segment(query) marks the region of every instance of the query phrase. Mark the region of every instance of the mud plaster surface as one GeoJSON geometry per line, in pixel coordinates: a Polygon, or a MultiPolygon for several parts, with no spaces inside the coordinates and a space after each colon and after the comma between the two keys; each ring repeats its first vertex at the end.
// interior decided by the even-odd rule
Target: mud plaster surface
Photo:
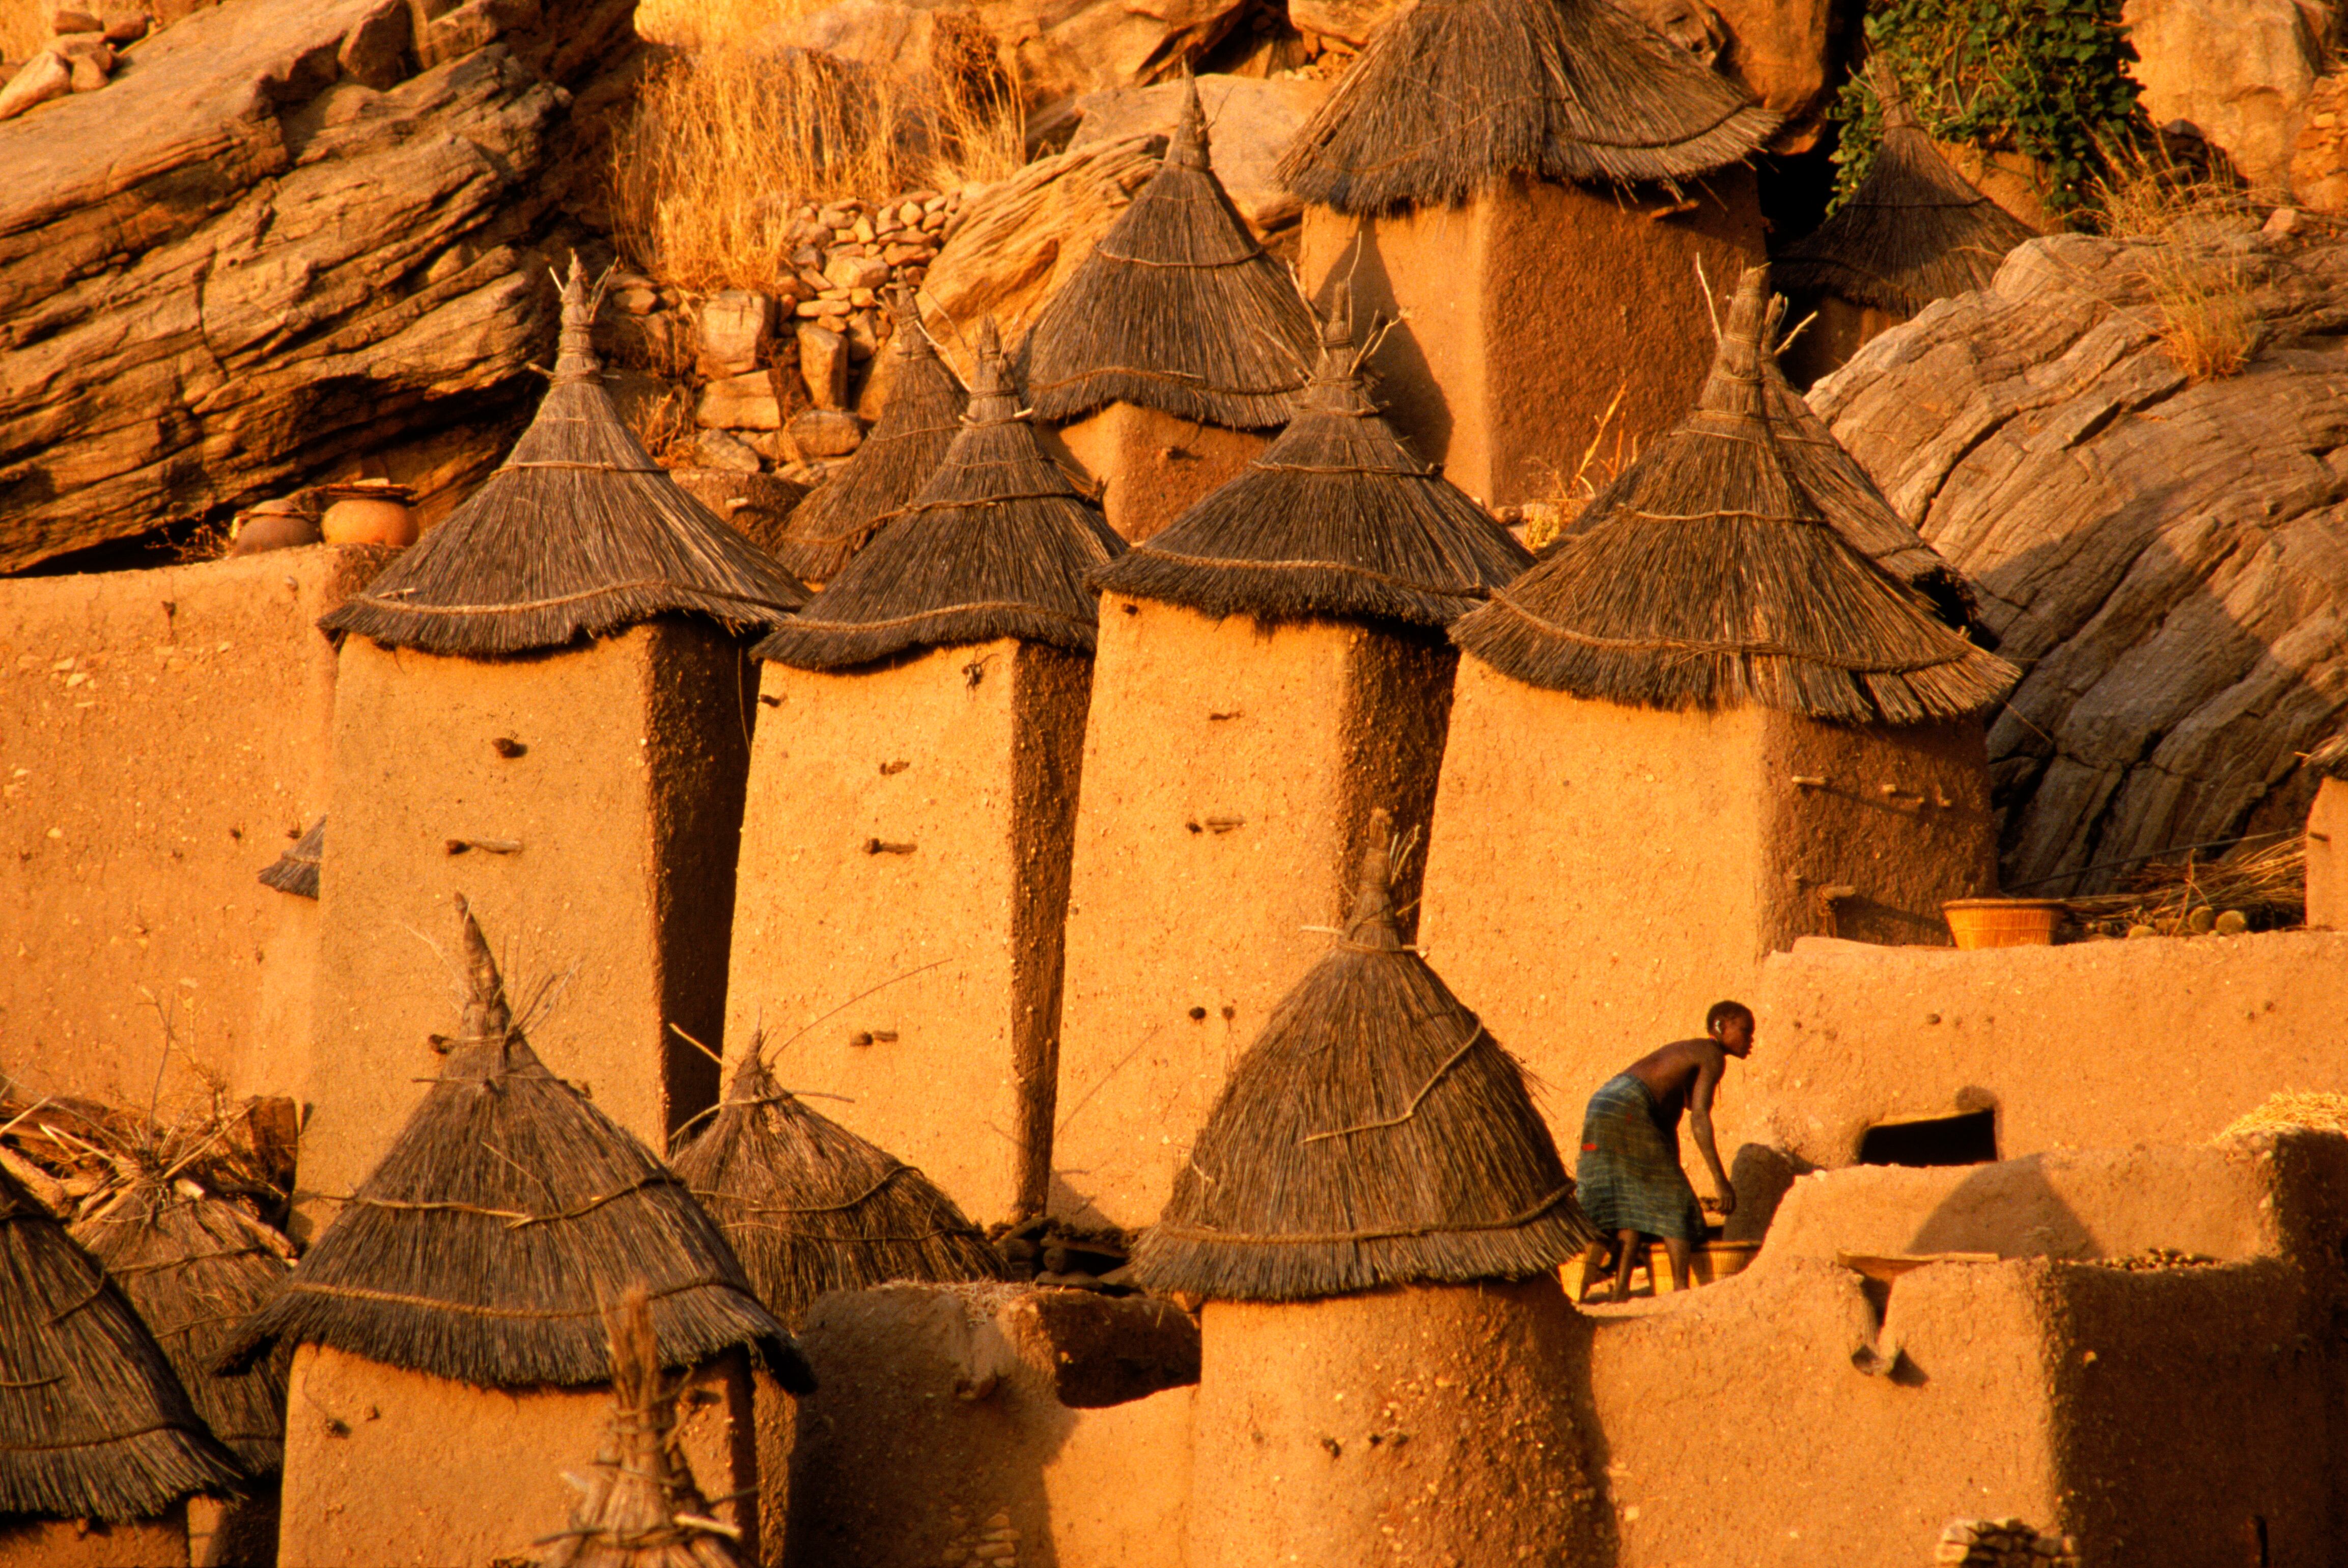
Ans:
{"type": "Polygon", "coordinates": [[[1108,523],[1128,542],[1139,542],[1167,527],[1195,503],[1242,472],[1270,442],[1266,433],[1239,431],[1182,419],[1156,409],[1119,402],[1057,430],[1057,438],[1067,458],[1091,480],[1107,486],[1100,500],[1108,523]]]}
{"type": "Polygon", "coordinates": [[[495,662],[436,657],[353,640],[345,645],[335,731],[335,809],[322,870],[320,997],[299,1174],[305,1213],[354,1189],[385,1150],[443,1062],[427,1039],[455,1024],[457,1002],[447,962],[455,892],[469,897],[519,1006],[541,983],[567,975],[556,1003],[527,1029],[550,1070],[587,1088],[598,1106],[656,1150],[671,1129],[715,1099],[716,1066],[669,1031],[670,1023],[713,1045],[720,1029],[753,679],[736,642],[695,623],[667,619],[572,652],[495,662]],[[519,852],[447,851],[454,839],[520,842],[519,852]],[[491,746],[503,737],[524,748],[509,758],[491,746]]]}
{"type": "Polygon", "coordinates": [[[175,1040],[164,1100],[201,1090],[194,1069],[221,1074],[234,1094],[298,1095],[307,1061],[317,906],[263,886],[255,880],[326,807],[335,655],[314,623],[371,576],[381,552],[323,546],[191,566],[0,583],[0,1031],[8,1042],[7,1070],[27,1089],[146,1103],[164,1047],[164,1013],[175,1040]]]}
{"type": "Polygon", "coordinates": [[[180,1508],[169,1519],[109,1525],[80,1521],[24,1521],[0,1525],[0,1568],[186,1568],[190,1563],[189,1538],[180,1508]]]}
{"type": "MultiPolygon", "coordinates": [[[[1659,1044],[1702,1033],[1706,1008],[1724,997],[1755,1003],[1764,956],[1829,924],[1878,942],[1947,942],[1939,903],[1982,891],[1991,872],[1987,781],[1977,726],[1859,731],[1756,710],[1666,712],[1591,703],[1519,685],[1472,659],[1462,661],[1430,839],[1420,940],[1439,973],[1537,1078],[1539,1101],[1563,1145],[1573,1141],[1588,1097],[1609,1078],[1659,1044]],[[1829,911],[1822,889],[1853,889],[1829,911]]],[[[1741,1067],[1731,1067],[1722,1105],[1744,1096],[1741,1067]]]]}
{"type": "Polygon", "coordinates": [[[1587,1377],[1587,1332],[1550,1278],[1523,1284],[1407,1287],[1296,1304],[1209,1303],[1204,1309],[1189,1561],[1225,1568],[1271,1568],[1274,1564],[1578,1564],[1600,1561],[1601,1527],[1573,1404],[1587,1377]]]}
{"type": "Polygon", "coordinates": [[[839,674],[767,665],[743,839],[726,1049],[736,1060],[761,1023],[785,1085],[826,1095],[814,1107],[929,1174],[980,1223],[1011,1217],[1018,1194],[1022,1128],[1049,1114],[1069,846],[1085,727],[1090,661],[1048,648],[1008,641],[928,651],[904,663],[839,674]]]}
{"type": "MultiPolygon", "coordinates": [[[[440,1379],[310,1346],[296,1352],[290,1382],[280,1563],[287,1568],[475,1568],[531,1555],[533,1542],[565,1528],[580,1495],[561,1476],[587,1477],[610,1429],[611,1401],[607,1388],[499,1390],[440,1379]]],[[[737,1355],[695,1372],[680,1397],[679,1447],[702,1492],[712,1499],[757,1487],[749,1439],[750,1376],[737,1355]]],[[[756,1532],[754,1502],[716,1504],[716,1516],[756,1532]]]]}
{"type": "Polygon", "coordinates": [[[1370,361],[1390,416],[1421,454],[1472,495],[1495,507],[1565,493],[1619,388],[1623,394],[1599,449],[1608,457],[1620,432],[1622,459],[1685,415],[1699,390],[1713,352],[1698,263],[1715,290],[1729,291],[1742,268],[1763,260],[1763,229],[1751,171],[1738,168],[1687,187],[1693,210],[1659,217],[1659,203],[1570,185],[1524,181],[1460,207],[1419,209],[1367,222],[1308,206],[1303,226],[1301,275],[1322,301],[1333,278],[1352,276],[1356,320],[1406,310],[1409,317],[1370,361]]]}
{"type": "MultiPolygon", "coordinates": [[[[1214,621],[1178,606],[1105,596],[1069,905],[1053,1209],[1132,1226],[1153,1221],[1231,1064],[1253,1038],[1275,1004],[1323,954],[1349,903],[1371,810],[1385,806],[1403,834],[1425,823],[1440,760],[1456,656],[1425,638],[1327,622],[1264,627],[1249,617],[1214,621]]],[[[1406,906],[1416,892],[1407,875],[1395,894],[1406,906]]]]}
{"type": "Polygon", "coordinates": [[[2327,779],[2322,783],[2309,818],[2306,849],[2306,923],[2310,926],[2334,930],[2348,929],[2348,780],[2327,779]]]}

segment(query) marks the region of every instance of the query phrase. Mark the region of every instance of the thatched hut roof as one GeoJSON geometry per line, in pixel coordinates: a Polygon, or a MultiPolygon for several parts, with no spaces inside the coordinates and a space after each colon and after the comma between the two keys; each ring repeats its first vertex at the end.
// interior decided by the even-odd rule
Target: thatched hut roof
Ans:
{"type": "Polygon", "coordinates": [[[1668,181],[1692,178],[1741,160],[1760,148],[1782,119],[1643,23],[1604,0],[1419,0],[1390,15],[1282,157],[1278,178],[1299,197],[1351,213],[1370,214],[1408,205],[1457,205],[1511,175],[1580,181],[1668,181]]]}
{"type": "Polygon", "coordinates": [[[762,1042],[755,1038],[708,1126],[674,1157],[674,1169],[725,1233],[766,1305],[794,1328],[816,1297],[828,1291],[861,1289],[895,1281],[955,1282],[1007,1279],[1008,1267],[953,1200],[917,1170],[817,1112],[778,1085],[760,1057],[762,1042]]]}
{"type": "Polygon", "coordinates": [[[1382,416],[1363,386],[1362,349],[1354,345],[1344,290],[1322,330],[1318,363],[1297,418],[1243,473],[1200,500],[1174,523],[1094,573],[1094,584],[1105,590],[1185,605],[1214,617],[1247,613],[1268,620],[1335,614],[1443,627],[1524,570],[1531,557],[1464,492],[1416,458],[1382,416]]]}
{"type": "Polygon", "coordinates": [[[237,1463],[206,1429],[164,1353],[102,1269],[13,1177],[0,1170],[0,1514],[122,1522],[157,1518],[190,1494],[234,1491],[242,1478],[237,1463]]]}
{"type": "Polygon", "coordinates": [[[245,1367],[281,1343],[318,1343],[369,1360],[488,1387],[595,1384],[610,1377],[601,1302],[637,1279],[648,1283],[664,1347],[685,1365],[739,1346],[756,1346],[790,1381],[806,1373],[782,1326],[757,1300],[724,1237],[672,1172],[577,1090],[545,1069],[513,1022],[494,961],[460,895],[459,939],[470,998],[445,1068],[389,1150],[272,1299],[239,1326],[222,1365],[245,1367]]]}
{"type": "Polygon", "coordinates": [[[1532,571],[1452,626],[1452,637],[1467,653],[1524,684],[1628,706],[1711,708],[1752,704],[1838,722],[1911,724],[1977,715],[2010,690],[2018,672],[1937,619],[1929,600],[1878,564],[1835,524],[1812,485],[1817,466],[1797,464],[1772,413],[1764,361],[1781,304],[1768,295],[1766,268],[1745,273],[1698,407],[1591,501],[1571,536],[1532,571]]]}
{"type": "Polygon", "coordinates": [[[1159,169],[1038,316],[1022,346],[1019,368],[1039,418],[1057,424],[1075,420],[1117,401],[1155,408],[1186,420],[1243,430],[1279,426],[1293,416],[1313,353],[1313,322],[1286,273],[1260,246],[1210,167],[1207,128],[1195,81],[1189,80],[1179,121],[1159,169]]]}
{"type": "Polygon", "coordinates": [[[1385,813],[1377,812],[1347,931],[1280,1004],[1262,1033],[1235,1066],[1179,1173],[1164,1215],[1137,1243],[1133,1269],[1147,1287],[1228,1299],[1292,1300],[1411,1283],[1525,1278],[1550,1270],[1595,1239],[1546,1124],[1531,1103],[1521,1068],[1396,932],[1391,903],[1385,813]]]}
{"type": "Polygon", "coordinates": [[[665,614],[699,614],[735,629],[779,625],[807,598],[806,590],[774,560],[725,524],[656,465],[622,419],[602,384],[590,340],[593,309],[576,258],[564,288],[561,345],[551,386],[535,417],[500,468],[421,542],[320,623],[325,629],[436,654],[491,656],[559,648],[665,614]]]}
{"type": "Polygon", "coordinates": [[[1988,287],[2006,253],[2036,232],[1968,182],[1945,161],[1886,72],[1870,73],[1883,108],[1883,130],[1872,164],[1855,191],[1816,231],[1787,249],[1777,259],[1776,278],[1781,287],[1816,290],[1902,315],[1912,315],[1936,299],[1988,287]]]}
{"type": "Polygon", "coordinates": [[[291,1250],[284,1238],[232,1204],[195,1189],[182,1191],[156,1171],[134,1182],[105,1207],[72,1226],[72,1234],[97,1258],[155,1338],[211,1432],[255,1478],[275,1473],[282,1465],[288,1357],[274,1357],[243,1375],[221,1375],[215,1366],[242,1317],[261,1305],[287,1278],[291,1250]]]}
{"type": "Polygon", "coordinates": [[[314,901],[319,897],[320,870],[326,818],[323,814],[278,860],[258,873],[258,880],[272,889],[314,901]]]}
{"type": "Polygon", "coordinates": [[[831,582],[879,529],[922,490],[938,468],[960,428],[969,396],[932,341],[908,295],[901,291],[890,303],[896,327],[889,352],[895,356],[887,404],[857,452],[793,508],[777,541],[776,552],[786,567],[811,583],[831,582]]]}
{"type": "Polygon", "coordinates": [[[613,1406],[611,1425],[569,1528],[557,1536],[540,1562],[543,1568],[738,1568],[745,1561],[715,1522],[676,1442],[678,1389],[664,1377],[647,1290],[641,1284],[629,1287],[606,1311],[613,1406]]]}
{"type": "Polygon", "coordinates": [[[1086,573],[1124,552],[1124,543],[1038,444],[991,318],[979,323],[971,405],[945,457],[926,487],[802,611],[756,646],[757,656],[806,669],[831,669],[867,664],[915,649],[1017,637],[1089,655],[1095,646],[1098,615],[1086,573]]]}

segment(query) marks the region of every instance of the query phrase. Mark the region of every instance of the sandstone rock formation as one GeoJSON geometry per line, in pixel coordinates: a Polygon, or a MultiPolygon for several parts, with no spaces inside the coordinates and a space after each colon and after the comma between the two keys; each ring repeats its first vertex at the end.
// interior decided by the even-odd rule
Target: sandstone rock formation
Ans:
{"type": "Polygon", "coordinates": [[[605,69],[634,47],[630,0],[472,0],[419,24],[404,0],[232,0],[179,21],[139,46],[133,67],[104,90],[39,104],[0,129],[0,571],[227,510],[292,487],[356,471],[357,464],[419,489],[426,517],[444,509],[498,459],[530,390],[526,367],[551,344],[552,298],[539,253],[581,165],[593,162],[582,107],[609,97],[605,69]]]}
{"type": "MultiPolygon", "coordinates": [[[[1209,74],[1196,79],[1210,127],[1210,155],[1214,171],[1241,213],[1261,237],[1298,219],[1303,201],[1282,186],[1273,169],[1291,139],[1330,89],[1330,80],[1308,78],[1272,80],[1209,74]]],[[[1185,88],[1178,82],[1087,96],[1076,104],[1082,121],[1070,145],[1073,150],[1140,134],[1170,135],[1179,115],[1185,88]]]]}
{"type": "Polygon", "coordinates": [[[2254,185],[2281,191],[2290,175],[2294,139],[2306,99],[2321,71],[2330,6],[2305,0],[2233,0],[2219,5],[2206,0],[2126,0],[2122,16],[2140,58],[2133,73],[2144,89],[2144,107],[2156,124],[2188,119],[2232,160],[2238,170],[2254,185]]]}
{"type": "Polygon", "coordinates": [[[1945,300],[1875,340],[1810,394],[1813,405],[1923,536],[1972,580],[2003,654],[2028,672],[1989,736],[2003,822],[2003,881],[2056,894],[2110,886],[2111,869],[2046,882],[2040,879],[2187,845],[2299,825],[2315,786],[2302,756],[2348,724],[2348,405],[2338,397],[2343,337],[2348,335],[2348,245],[2301,246],[2253,232],[2225,236],[2209,253],[2256,309],[2260,346],[2240,375],[2190,383],[2163,343],[2142,246],[2070,234],[2030,242],[2010,255],[1991,290],[1945,300]]]}

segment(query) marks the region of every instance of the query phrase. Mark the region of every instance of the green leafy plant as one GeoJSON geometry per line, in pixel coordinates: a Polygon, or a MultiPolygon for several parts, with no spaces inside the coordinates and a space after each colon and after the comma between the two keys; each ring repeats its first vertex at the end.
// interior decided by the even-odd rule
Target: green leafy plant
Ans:
{"type": "MultiPolygon", "coordinates": [[[[1866,34],[1873,69],[1890,69],[1928,132],[1942,141],[1969,143],[1988,152],[2018,151],[2041,166],[2048,210],[2065,214],[2092,201],[2094,182],[2104,169],[2102,148],[2138,142],[2147,130],[2136,82],[2126,67],[2137,57],[2121,20],[2121,0],[1880,0],[1867,15],[1866,34]]],[[[1841,125],[1837,203],[1863,180],[1881,134],[1881,105],[1862,77],[1845,84],[1832,113],[1841,125]]]]}

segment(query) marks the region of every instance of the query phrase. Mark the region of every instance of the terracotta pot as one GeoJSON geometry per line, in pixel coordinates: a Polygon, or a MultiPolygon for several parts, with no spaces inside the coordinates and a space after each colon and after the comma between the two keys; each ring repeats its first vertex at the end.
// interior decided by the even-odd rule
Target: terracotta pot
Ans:
{"type": "Polygon", "coordinates": [[[2061,900],[1982,898],[1950,901],[1942,905],[1956,947],[1965,950],[2051,944],[2067,905],[2061,900]]]}
{"type": "Polygon", "coordinates": [[[253,511],[242,515],[238,521],[234,537],[227,553],[233,558],[283,549],[301,547],[319,543],[322,536],[317,520],[291,512],[253,511]]]}
{"type": "Polygon", "coordinates": [[[345,496],[334,500],[325,511],[320,529],[324,542],[329,543],[404,546],[416,542],[419,532],[408,506],[402,500],[373,497],[345,496]]]}

